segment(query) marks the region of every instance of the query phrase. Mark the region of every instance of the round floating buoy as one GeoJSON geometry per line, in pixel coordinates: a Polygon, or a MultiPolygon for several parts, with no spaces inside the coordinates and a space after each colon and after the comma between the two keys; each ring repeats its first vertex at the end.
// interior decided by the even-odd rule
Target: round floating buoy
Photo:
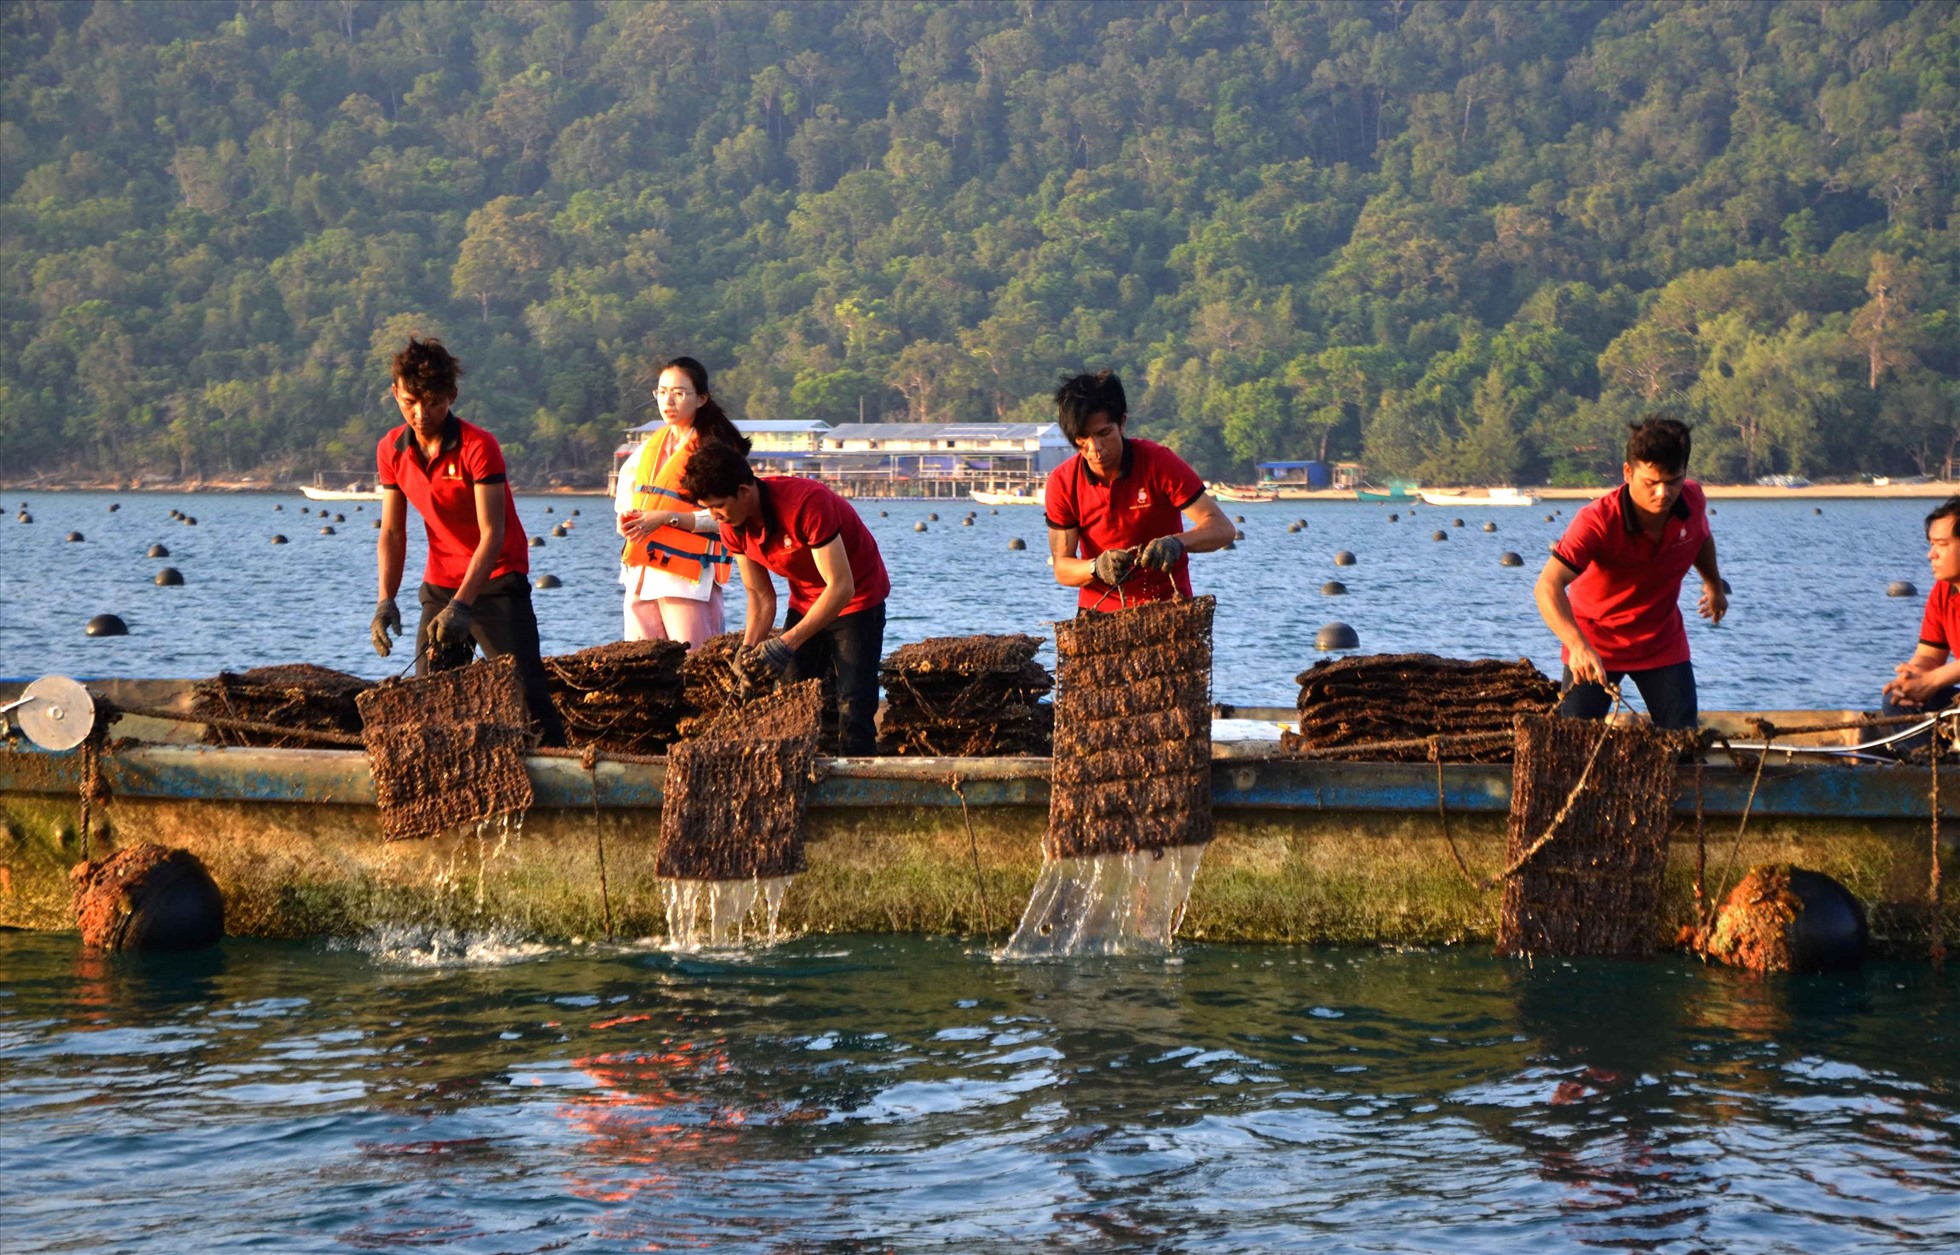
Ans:
{"type": "Polygon", "coordinates": [[[283,512],[283,504],[275,503],[274,508],[276,512],[283,512]]]}
{"type": "Polygon", "coordinates": [[[1820,507],[1814,507],[1812,511],[1813,515],[1821,515],[1822,512],[1820,507]]]}
{"type": "Polygon", "coordinates": [[[1752,868],[1725,900],[1703,947],[1705,954],[1721,962],[1759,972],[1842,970],[1857,967],[1864,958],[1869,936],[1863,905],[1845,886],[1826,875],[1780,863],[1752,868]]]}
{"type": "Polygon", "coordinates": [[[1486,533],[1493,533],[1497,531],[1497,525],[1493,522],[1486,521],[1481,526],[1481,530],[1486,533]]]}
{"type": "Polygon", "coordinates": [[[561,582],[556,576],[549,574],[540,574],[533,580],[533,588],[543,590],[562,588],[561,582]]]}
{"type": "Polygon", "coordinates": [[[24,524],[31,524],[33,520],[32,514],[23,511],[17,514],[17,523],[24,524]]]}
{"type": "Polygon", "coordinates": [[[181,511],[173,507],[168,513],[168,517],[174,520],[180,520],[184,517],[181,511]]]}
{"type": "Polygon", "coordinates": [[[1500,555],[1499,562],[1502,567],[1519,567],[1523,565],[1523,559],[1518,553],[1507,551],[1500,555]]]}
{"type": "Polygon", "coordinates": [[[1544,515],[1544,521],[1549,523],[1554,521],[1554,516],[1550,514],[1544,515]]]}
{"type": "Polygon", "coordinates": [[[1465,526],[1465,521],[1461,518],[1454,518],[1451,525],[1455,528],[1461,528],[1465,526]]]}
{"type": "Polygon", "coordinates": [[[103,614],[92,617],[86,624],[85,631],[88,636],[97,637],[124,636],[128,635],[128,627],[124,620],[113,614],[103,614]]]}
{"type": "Polygon", "coordinates": [[[112,513],[118,512],[120,509],[120,503],[111,502],[107,508],[107,512],[112,513]]]}
{"type": "Polygon", "coordinates": [[[990,510],[990,515],[994,516],[998,516],[999,510],[996,508],[990,510]]]}
{"type": "Polygon", "coordinates": [[[1432,541],[1444,541],[1448,539],[1447,532],[1442,530],[1437,530],[1432,533],[1432,541]]]}
{"type": "Polygon", "coordinates": [[[83,543],[85,539],[84,535],[78,531],[72,531],[66,534],[65,539],[67,543],[83,543]]]}
{"type": "Polygon", "coordinates": [[[1347,587],[1341,581],[1327,581],[1320,590],[1323,596],[1335,596],[1346,595],[1348,591],[1347,587]]]}
{"type": "Polygon", "coordinates": [[[1245,516],[1241,515],[1234,515],[1234,521],[1237,523],[1245,523],[1245,516]]]}
{"type": "Polygon", "coordinates": [[[888,517],[888,511],[884,510],[879,510],[879,517],[882,518],[888,517]]]}
{"type": "Polygon", "coordinates": [[[151,558],[166,558],[170,556],[170,551],[160,543],[151,545],[145,555],[151,558]]]}
{"type": "Polygon", "coordinates": [[[968,517],[962,520],[962,525],[968,527],[973,527],[975,519],[971,517],[968,517]]]}
{"type": "Polygon", "coordinates": [[[935,512],[928,514],[927,519],[934,522],[939,521],[939,515],[935,512]]]}
{"type": "Polygon", "coordinates": [[[1351,566],[1356,564],[1356,558],[1353,553],[1344,550],[1337,552],[1333,559],[1335,566],[1351,566]]]}
{"type": "Polygon", "coordinates": [[[371,521],[371,529],[376,530],[380,530],[383,524],[381,519],[378,518],[371,521]]]}
{"type": "Polygon", "coordinates": [[[923,521],[915,522],[914,531],[922,533],[928,531],[927,524],[923,521]]]}
{"type": "Polygon", "coordinates": [[[1723,589],[1724,595],[1732,595],[1733,591],[1731,586],[1725,577],[1721,582],[1723,589]]]}
{"type": "Polygon", "coordinates": [[[180,571],[173,567],[164,567],[158,571],[154,579],[154,583],[159,586],[180,586],[184,585],[184,579],[180,571]]]}
{"type": "Polygon", "coordinates": [[[543,511],[547,514],[551,514],[555,512],[554,506],[547,505],[543,511]]]}
{"type": "Polygon", "coordinates": [[[1322,652],[1359,649],[1358,636],[1353,628],[1345,623],[1336,621],[1323,626],[1315,636],[1315,649],[1322,652]]]}
{"type": "Polygon", "coordinates": [[[1308,521],[1303,518],[1295,519],[1295,522],[1299,529],[1303,530],[1307,530],[1308,526],[1308,521]]]}
{"type": "Polygon", "coordinates": [[[75,886],[73,904],[84,944],[99,949],[182,951],[214,946],[223,937],[223,896],[199,860],[189,852],[147,843],[123,849],[103,860],[79,865],[70,874],[75,886]]]}
{"type": "Polygon", "coordinates": [[[1387,521],[1392,522],[1398,522],[1400,517],[1398,513],[1392,512],[1387,516],[1387,521]]]}
{"type": "Polygon", "coordinates": [[[551,534],[555,537],[560,538],[565,538],[568,534],[562,524],[553,527],[551,534]]]}
{"type": "Polygon", "coordinates": [[[282,534],[274,534],[271,538],[270,543],[274,545],[283,545],[289,543],[287,537],[282,534]]]}
{"type": "Polygon", "coordinates": [[[544,537],[535,535],[529,538],[529,546],[535,548],[544,546],[546,544],[544,537]]]}
{"type": "Polygon", "coordinates": [[[1885,591],[1888,597],[1913,597],[1918,594],[1915,585],[1909,581],[1894,581],[1888,584],[1885,591]]]}
{"type": "Polygon", "coordinates": [[[198,520],[193,516],[184,516],[182,522],[188,526],[198,526],[198,520]]]}
{"type": "Polygon", "coordinates": [[[331,525],[324,525],[319,530],[319,535],[333,535],[337,534],[335,528],[331,525]]]}
{"type": "Polygon", "coordinates": [[[333,517],[333,521],[338,524],[346,522],[345,515],[341,513],[336,513],[333,517]]]}
{"type": "Polygon", "coordinates": [[[1241,541],[1246,539],[1246,534],[1241,530],[1235,530],[1234,539],[1236,541],[1241,541]]]}
{"type": "Polygon", "coordinates": [[[357,505],[354,510],[358,513],[364,512],[364,505],[357,505]]]}
{"type": "Polygon", "coordinates": [[[580,509],[575,508],[570,511],[572,517],[578,517],[581,513],[580,509]]]}
{"type": "Polygon", "coordinates": [[[1301,526],[1298,522],[1288,523],[1287,530],[1289,534],[1296,534],[1302,530],[1301,526]]]}
{"type": "Polygon", "coordinates": [[[1007,548],[1011,551],[1024,551],[1027,547],[1024,540],[1018,537],[1009,539],[1007,548]]]}

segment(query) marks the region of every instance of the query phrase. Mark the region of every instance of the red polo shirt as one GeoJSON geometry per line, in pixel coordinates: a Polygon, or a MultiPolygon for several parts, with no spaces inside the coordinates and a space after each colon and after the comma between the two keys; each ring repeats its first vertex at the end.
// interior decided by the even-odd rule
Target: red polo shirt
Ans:
{"type": "Polygon", "coordinates": [[[439,453],[433,461],[425,461],[413,433],[405,422],[382,437],[376,446],[377,480],[383,489],[400,490],[424,519],[428,553],[423,582],[451,590],[462,585],[480,536],[475,503],[476,484],[503,485],[504,527],[503,544],[489,577],[528,572],[528,544],[509,489],[505,464],[498,442],[489,432],[450,414],[439,453]]]}
{"type": "Polygon", "coordinates": [[[750,558],[787,580],[790,592],[790,608],[800,615],[807,612],[827,586],[814,560],[814,551],[841,537],[856,591],[839,613],[850,614],[879,605],[890,595],[890,581],[877,544],[852,506],[832,490],[816,481],[793,477],[763,476],[758,480],[759,510],[748,526],[738,531],[725,523],[721,528],[721,540],[731,554],[750,558]]]}
{"type": "MultiPolygon", "coordinates": [[[[1050,473],[1043,499],[1049,528],[1078,530],[1080,558],[1090,561],[1110,549],[1138,548],[1157,538],[1183,532],[1183,512],[1206,491],[1202,479],[1181,458],[1161,445],[1142,439],[1125,439],[1122,465],[1115,480],[1105,484],[1092,476],[1079,452],[1050,473]]],[[[1169,573],[1139,568],[1121,587],[1121,602],[1169,600],[1173,595],[1192,596],[1187,557],[1182,557],[1169,573]]],[[[1114,610],[1121,603],[1109,586],[1093,578],[1079,593],[1078,607],[1114,610]]]]}
{"type": "Polygon", "coordinates": [[[1960,595],[1951,584],[1940,580],[1934,586],[1927,599],[1919,635],[1921,644],[1953,654],[1960,651],[1960,595]]]}
{"type": "Polygon", "coordinates": [[[1681,582],[1711,535],[1702,488],[1687,480],[1657,544],[1641,533],[1626,486],[1591,502],[1576,515],[1560,540],[1551,547],[1552,556],[1579,574],[1568,586],[1568,597],[1582,633],[1610,672],[1640,671],[1688,661],[1690,648],[1679,604],[1681,582]]]}

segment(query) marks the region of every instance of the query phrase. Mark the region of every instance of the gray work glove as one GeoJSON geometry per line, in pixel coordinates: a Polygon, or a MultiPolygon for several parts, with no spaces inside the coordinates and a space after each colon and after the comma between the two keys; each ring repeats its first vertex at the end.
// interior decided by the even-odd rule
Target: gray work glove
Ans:
{"type": "Polygon", "coordinates": [[[1094,577],[1104,584],[1113,587],[1122,583],[1131,575],[1136,562],[1136,553],[1129,549],[1104,550],[1094,561],[1093,570],[1094,577]]]}
{"type": "Polygon", "coordinates": [[[471,632],[472,618],[471,607],[467,604],[452,600],[437,614],[432,627],[431,638],[446,649],[458,649],[474,645],[471,632]]]}
{"type": "Polygon", "coordinates": [[[374,649],[383,659],[389,656],[392,648],[390,635],[399,636],[403,630],[401,614],[394,598],[383,598],[378,600],[374,615],[371,621],[371,637],[374,649]]]}
{"type": "Polygon", "coordinates": [[[766,674],[779,681],[784,676],[794,659],[794,650],[780,637],[772,637],[743,651],[741,657],[744,668],[756,674],[766,674]]]}
{"type": "Polygon", "coordinates": [[[1142,550],[1138,558],[1138,564],[1144,568],[1160,571],[1170,571],[1185,554],[1185,547],[1180,538],[1174,535],[1167,535],[1150,541],[1142,550]]]}

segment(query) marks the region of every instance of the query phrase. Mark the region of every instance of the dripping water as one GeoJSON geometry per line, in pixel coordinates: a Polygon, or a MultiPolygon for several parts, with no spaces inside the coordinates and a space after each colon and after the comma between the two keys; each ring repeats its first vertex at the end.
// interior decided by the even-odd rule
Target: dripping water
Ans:
{"type": "Polygon", "coordinates": [[[782,903],[793,876],[713,881],[685,879],[662,879],[661,886],[667,922],[667,948],[686,952],[743,946],[752,927],[762,944],[774,944],[778,938],[778,920],[782,903]]]}
{"type": "Polygon", "coordinates": [[[1011,939],[995,955],[997,961],[1087,955],[1117,955],[1166,952],[1181,921],[1204,849],[1202,844],[1161,849],[1045,860],[1025,912],[1011,939]]]}

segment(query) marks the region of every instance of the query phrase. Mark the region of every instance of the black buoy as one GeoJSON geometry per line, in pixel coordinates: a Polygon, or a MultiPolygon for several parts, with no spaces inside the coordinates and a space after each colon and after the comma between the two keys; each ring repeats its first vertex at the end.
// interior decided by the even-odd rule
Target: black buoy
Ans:
{"type": "Polygon", "coordinates": [[[383,524],[381,519],[378,518],[371,521],[371,529],[376,530],[380,530],[383,524]]]}
{"type": "Polygon", "coordinates": [[[1728,581],[1724,578],[1721,582],[1725,596],[1732,596],[1733,592],[1732,588],[1728,581]]]}
{"type": "Polygon", "coordinates": [[[1287,530],[1289,534],[1296,534],[1302,530],[1301,524],[1297,522],[1288,523],[1287,530]]]}
{"type": "Polygon", "coordinates": [[[1814,507],[1812,511],[1813,515],[1821,515],[1821,508],[1814,507]]]}
{"type": "Polygon", "coordinates": [[[580,509],[575,508],[570,512],[572,517],[578,517],[581,513],[580,509]]]}
{"type": "MultiPolygon", "coordinates": [[[[928,531],[927,524],[923,521],[915,522],[914,531],[922,533],[928,531]]],[[[932,517],[936,518],[936,515],[932,517]]]]}
{"type": "Polygon", "coordinates": [[[364,512],[364,505],[357,505],[355,509],[357,513],[364,512]]]}
{"type": "Polygon", "coordinates": [[[1447,532],[1440,530],[1432,532],[1432,541],[1443,541],[1447,540],[1447,532]]]}
{"type": "Polygon", "coordinates": [[[65,539],[67,543],[83,543],[85,539],[84,535],[78,531],[72,531],[66,534],[65,539]]]}
{"type": "Polygon", "coordinates": [[[1864,959],[1869,938],[1867,922],[1862,903],[1843,884],[1824,874],[1794,867],[1789,872],[1789,889],[1804,905],[1786,929],[1793,970],[1800,971],[1845,970],[1858,967],[1864,959]]]}
{"type": "Polygon", "coordinates": [[[122,951],[189,951],[214,946],[223,936],[224,906],[222,894],[204,866],[188,851],[146,843],[129,847],[77,869],[74,909],[84,944],[92,948],[122,951]]]}
{"type": "Polygon", "coordinates": [[[1887,597],[1912,597],[1917,596],[1917,590],[1913,582],[1900,580],[1889,583],[1885,589],[1887,597]]]}
{"type": "Polygon", "coordinates": [[[879,517],[882,518],[888,517],[888,511],[884,510],[879,510],[879,517]]]}
{"type": "Polygon", "coordinates": [[[1236,541],[1241,541],[1246,538],[1246,534],[1241,530],[1235,530],[1234,539],[1236,541]]]}
{"type": "Polygon", "coordinates": [[[962,520],[962,526],[970,527],[974,525],[974,518],[968,517],[962,520]]]}
{"type": "Polygon", "coordinates": [[[1454,518],[1451,525],[1455,528],[1461,528],[1465,526],[1465,521],[1461,518],[1454,518]]]}
{"type": "Polygon", "coordinates": [[[159,586],[180,586],[184,584],[184,579],[180,571],[173,567],[164,567],[158,571],[154,579],[154,583],[159,586]]]}
{"type": "Polygon", "coordinates": [[[551,514],[555,512],[554,506],[547,505],[543,511],[547,514],[551,514]]]}
{"type": "Polygon", "coordinates": [[[146,551],[146,556],[152,558],[166,558],[170,556],[170,552],[161,542],[153,545],[146,551]]]}
{"type": "Polygon", "coordinates": [[[1323,626],[1316,635],[1315,649],[1322,652],[1359,649],[1358,636],[1352,627],[1342,622],[1336,621],[1323,626]]]}
{"type": "Polygon", "coordinates": [[[546,543],[544,537],[535,535],[529,538],[529,547],[543,547],[546,543]]]}
{"type": "Polygon", "coordinates": [[[17,522],[21,524],[30,524],[34,521],[32,515],[25,510],[17,514],[17,522]]]}
{"type": "Polygon", "coordinates": [[[998,516],[999,511],[996,507],[995,509],[990,509],[990,515],[994,516],[998,516]]]}
{"type": "Polygon", "coordinates": [[[555,537],[560,538],[565,538],[568,534],[562,524],[553,527],[551,534],[555,537]]]}
{"type": "Polygon", "coordinates": [[[168,513],[168,517],[174,520],[180,520],[184,517],[181,511],[173,507],[168,513]]]}
{"type": "Polygon", "coordinates": [[[289,543],[287,537],[282,534],[274,534],[271,538],[270,543],[274,545],[283,545],[289,543]]]}
{"type": "Polygon", "coordinates": [[[128,627],[124,620],[113,614],[103,614],[92,617],[87,623],[85,631],[88,636],[97,637],[124,636],[128,634],[128,627]]]}
{"type": "Polygon", "coordinates": [[[333,517],[333,521],[336,523],[342,523],[346,522],[345,515],[341,513],[336,513],[333,517]]]}
{"type": "Polygon", "coordinates": [[[928,520],[934,522],[939,521],[939,515],[935,512],[927,514],[928,520]]]}
{"type": "Polygon", "coordinates": [[[1246,521],[1245,516],[1241,515],[1235,515],[1234,520],[1237,523],[1242,523],[1246,521]]]}
{"type": "Polygon", "coordinates": [[[1007,546],[1010,551],[1024,551],[1027,547],[1023,539],[1018,537],[1010,539],[1007,546]]]}
{"type": "Polygon", "coordinates": [[[540,590],[555,589],[562,587],[561,582],[556,576],[549,574],[540,574],[533,580],[533,587],[540,590]]]}
{"type": "Polygon", "coordinates": [[[1335,566],[1351,566],[1356,564],[1356,558],[1353,553],[1344,550],[1337,552],[1333,559],[1335,566]]]}
{"type": "Polygon", "coordinates": [[[319,535],[333,535],[337,534],[335,528],[331,525],[324,525],[319,530],[319,535]]]}
{"type": "Polygon", "coordinates": [[[283,504],[277,503],[276,502],[274,508],[276,512],[283,512],[283,504]]]}
{"type": "Polygon", "coordinates": [[[1327,581],[1321,588],[1322,595],[1329,596],[1347,595],[1348,588],[1340,581],[1327,581]]]}
{"type": "Polygon", "coordinates": [[[1482,524],[1481,530],[1486,533],[1493,533],[1498,530],[1496,524],[1492,522],[1487,521],[1482,524]]]}
{"type": "Polygon", "coordinates": [[[120,503],[112,502],[107,508],[107,512],[112,513],[118,512],[120,509],[120,503]]]}
{"type": "Polygon", "coordinates": [[[1392,522],[1398,522],[1400,517],[1399,513],[1391,512],[1387,517],[1387,521],[1392,522]]]}
{"type": "Polygon", "coordinates": [[[193,516],[185,516],[182,521],[186,526],[198,526],[198,520],[193,516]]]}
{"type": "Polygon", "coordinates": [[[1523,559],[1518,553],[1507,551],[1500,555],[1499,562],[1502,567],[1519,567],[1523,565],[1523,559]]]}
{"type": "Polygon", "coordinates": [[[1549,523],[1554,521],[1554,515],[1548,514],[1544,516],[1544,521],[1549,523]]]}

